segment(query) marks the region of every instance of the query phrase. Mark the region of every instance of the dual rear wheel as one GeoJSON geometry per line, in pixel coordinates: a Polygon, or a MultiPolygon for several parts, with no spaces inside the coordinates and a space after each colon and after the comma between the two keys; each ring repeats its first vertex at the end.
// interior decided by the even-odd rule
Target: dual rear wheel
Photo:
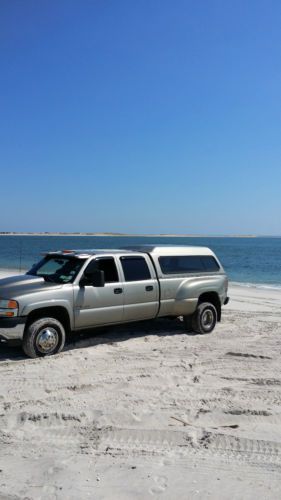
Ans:
{"type": "Polygon", "coordinates": [[[195,313],[191,316],[184,316],[184,324],[186,331],[190,332],[193,331],[199,334],[207,334],[212,332],[216,325],[217,321],[217,309],[212,303],[204,302],[199,304],[195,313]]]}

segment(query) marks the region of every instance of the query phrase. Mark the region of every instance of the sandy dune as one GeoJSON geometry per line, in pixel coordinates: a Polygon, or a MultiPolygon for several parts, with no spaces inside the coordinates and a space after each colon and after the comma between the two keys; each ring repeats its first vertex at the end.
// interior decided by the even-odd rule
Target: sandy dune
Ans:
{"type": "Polygon", "coordinates": [[[209,336],[185,335],[180,321],[163,320],[100,330],[72,338],[63,353],[52,358],[33,360],[24,358],[19,347],[0,345],[0,499],[146,499],[155,498],[172,499],[279,499],[281,495],[281,384],[280,368],[281,335],[281,292],[234,286],[230,290],[231,302],[224,310],[222,323],[209,336]]]}

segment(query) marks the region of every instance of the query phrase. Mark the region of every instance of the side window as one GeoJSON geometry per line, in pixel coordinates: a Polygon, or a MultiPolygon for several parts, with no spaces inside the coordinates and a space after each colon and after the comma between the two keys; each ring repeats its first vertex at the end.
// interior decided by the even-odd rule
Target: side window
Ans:
{"type": "Polygon", "coordinates": [[[205,256],[201,258],[204,265],[205,270],[207,271],[214,272],[219,270],[220,268],[217,262],[214,257],[210,256],[205,256]]]}
{"type": "Polygon", "coordinates": [[[113,258],[111,257],[104,257],[106,258],[101,257],[103,258],[98,258],[90,262],[88,268],[100,270],[104,271],[105,279],[105,283],[118,282],[119,280],[117,269],[113,258]]]}
{"type": "Polygon", "coordinates": [[[107,283],[114,282],[118,282],[119,280],[116,265],[113,258],[101,258],[96,260],[97,264],[97,269],[102,270],[104,271],[105,275],[105,282],[107,283]]]}
{"type": "Polygon", "coordinates": [[[161,269],[164,274],[172,274],[189,273],[201,271],[205,270],[199,256],[173,256],[169,257],[159,257],[159,261],[161,269]]]}
{"type": "Polygon", "coordinates": [[[192,272],[203,271],[204,269],[201,259],[199,256],[195,256],[185,257],[180,256],[178,259],[178,264],[179,272],[192,272]]]}
{"type": "Polygon", "coordinates": [[[206,272],[214,272],[219,270],[220,268],[216,260],[211,256],[202,256],[180,256],[160,257],[159,262],[161,269],[164,274],[179,274],[183,273],[206,272]]]}
{"type": "Polygon", "coordinates": [[[125,278],[125,281],[139,281],[151,279],[151,275],[147,263],[143,257],[132,257],[121,257],[121,262],[125,278]]]}

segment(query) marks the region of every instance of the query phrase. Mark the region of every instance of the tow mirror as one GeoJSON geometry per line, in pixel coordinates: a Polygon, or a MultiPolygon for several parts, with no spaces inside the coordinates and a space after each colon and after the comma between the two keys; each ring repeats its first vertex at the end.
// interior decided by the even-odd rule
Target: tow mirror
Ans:
{"type": "Polygon", "coordinates": [[[91,285],[97,287],[104,287],[105,283],[104,271],[102,270],[91,270],[90,272],[86,270],[84,274],[84,275],[80,281],[80,285],[83,286],[89,286],[91,285]]]}

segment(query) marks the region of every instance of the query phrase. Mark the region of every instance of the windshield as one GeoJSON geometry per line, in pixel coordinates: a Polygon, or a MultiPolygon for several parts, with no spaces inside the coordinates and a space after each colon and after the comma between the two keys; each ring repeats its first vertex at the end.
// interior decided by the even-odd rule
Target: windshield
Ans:
{"type": "Polygon", "coordinates": [[[64,283],[72,283],[83,265],[85,261],[84,259],[78,259],[74,257],[58,256],[47,256],[32,267],[26,274],[34,276],[43,277],[45,281],[63,284],[64,283]]]}

